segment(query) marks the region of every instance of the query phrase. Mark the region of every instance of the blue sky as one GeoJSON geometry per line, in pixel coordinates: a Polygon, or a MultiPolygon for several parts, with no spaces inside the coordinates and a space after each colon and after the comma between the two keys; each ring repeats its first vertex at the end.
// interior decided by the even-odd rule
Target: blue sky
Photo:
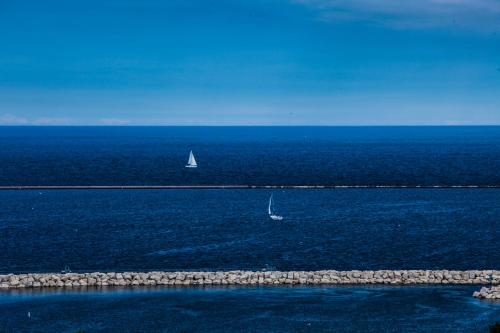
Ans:
{"type": "Polygon", "coordinates": [[[124,0],[26,1],[0,0],[0,124],[9,125],[232,125],[357,125],[500,124],[500,0],[423,0],[407,1],[385,0],[342,0],[196,1],[124,0]]]}

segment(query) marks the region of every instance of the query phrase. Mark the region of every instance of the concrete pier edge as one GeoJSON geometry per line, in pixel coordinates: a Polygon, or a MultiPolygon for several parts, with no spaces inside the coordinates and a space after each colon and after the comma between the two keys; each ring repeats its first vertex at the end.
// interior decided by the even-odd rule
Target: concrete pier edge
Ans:
{"type": "Polygon", "coordinates": [[[202,189],[210,189],[214,190],[221,189],[295,189],[499,189],[500,185],[407,185],[317,185],[240,185],[235,185],[52,185],[4,185],[0,186],[0,190],[180,190],[185,189],[189,190],[202,189]]]}

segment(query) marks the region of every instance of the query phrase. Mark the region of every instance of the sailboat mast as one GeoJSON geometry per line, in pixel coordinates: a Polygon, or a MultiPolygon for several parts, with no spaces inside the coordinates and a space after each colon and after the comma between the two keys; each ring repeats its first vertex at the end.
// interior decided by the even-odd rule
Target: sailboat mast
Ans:
{"type": "Polygon", "coordinates": [[[272,195],[271,195],[269,200],[268,213],[270,215],[272,215],[272,209],[271,211],[272,201],[272,195]]]}

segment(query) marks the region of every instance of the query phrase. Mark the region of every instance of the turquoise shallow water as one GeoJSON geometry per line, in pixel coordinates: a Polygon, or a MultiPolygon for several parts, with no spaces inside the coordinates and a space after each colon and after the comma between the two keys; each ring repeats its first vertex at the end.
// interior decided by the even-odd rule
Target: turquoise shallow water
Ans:
{"type": "Polygon", "coordinates": [[[92,332],[304,332],[488,332],[488,326],[500,320],[500,302],[487,302],[474,299],[470,296],[477,287],[460,286],[378,287],[288,287],[228,288],[175,288],[117,289],[86,291],[51,290],[47,291],[13,291],[0,293],[0,332],[73,332],[79,329],[92,332]],[[29,310],[31,318],[27,316],[29,310]]]}

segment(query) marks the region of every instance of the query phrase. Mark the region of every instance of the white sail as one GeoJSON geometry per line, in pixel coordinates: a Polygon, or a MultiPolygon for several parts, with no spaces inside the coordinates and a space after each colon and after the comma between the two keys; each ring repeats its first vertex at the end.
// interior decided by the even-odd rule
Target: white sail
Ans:
{"type": "Polygon", "coordinates": [[[283,217],[274,213],[273,212],[273,197],[272,194],[269,200],[268,211],[269,216],[272,220],[279,221],[283,220],[283,217]]]}
{"type": "Polygon", "coordinates": [[[193,168],[197,167],[197,163],[195,159],[194,155],[192,151],[190,151],[189,159],[188,160],[188,165],[187,163],[186,167],[189,167],[193,168]]]}

